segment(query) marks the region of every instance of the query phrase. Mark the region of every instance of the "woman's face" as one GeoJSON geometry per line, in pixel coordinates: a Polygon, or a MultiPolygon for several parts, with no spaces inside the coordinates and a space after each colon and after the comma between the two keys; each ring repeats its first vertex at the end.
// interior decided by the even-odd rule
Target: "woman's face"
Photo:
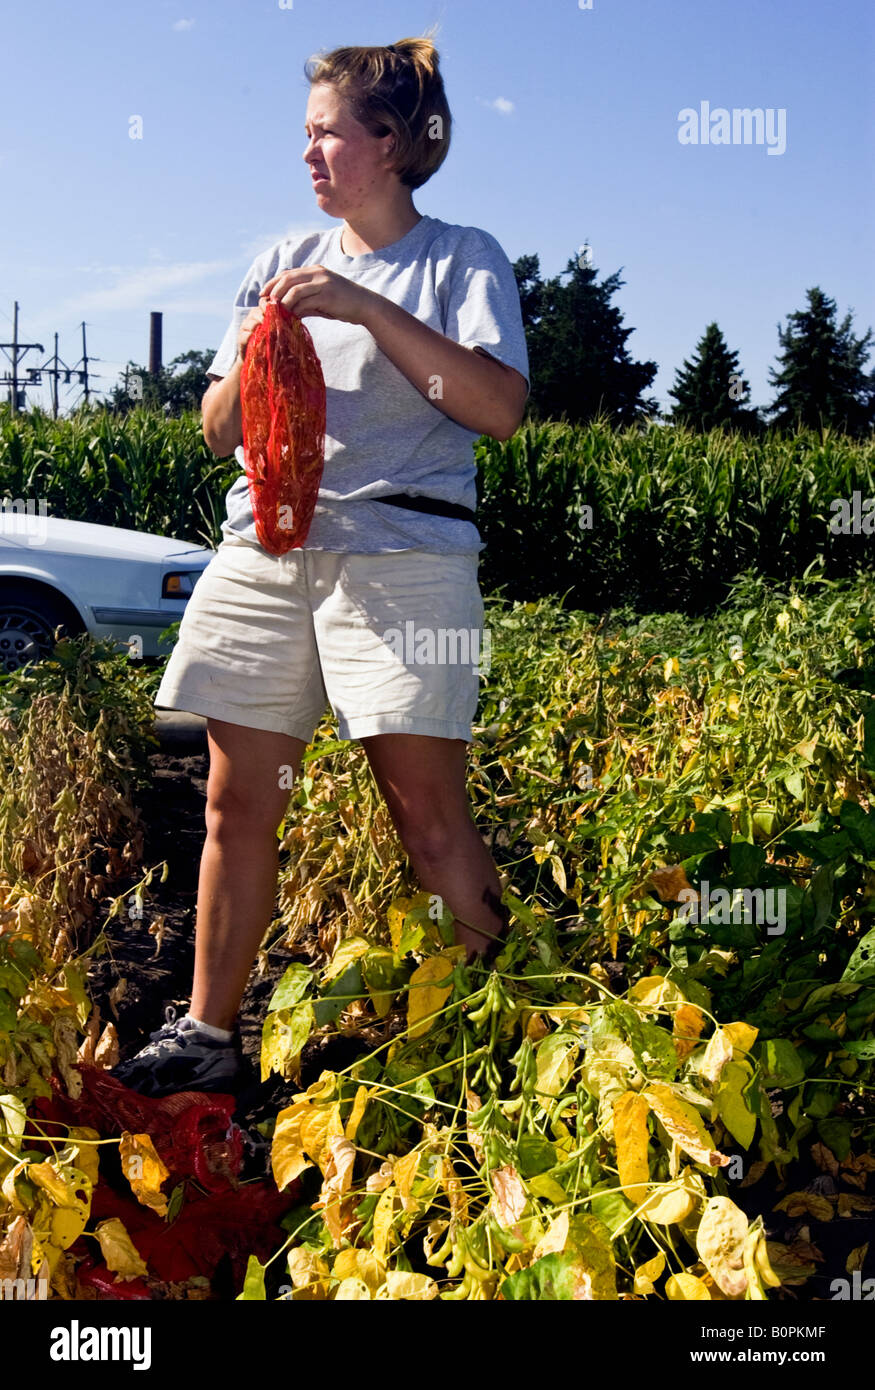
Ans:
{"type": "Polygon", "coordinates": [[[312,86],[307,104],[305,128],[309,141],[303,157],[309,167],[318,205],[331,216],[345,217],[383,200],[397,179],[389,164],[395,137],[389,136],[378,138],[371,136],[352,114],[341,96],[329,84],[317,83],[312,86]]]}

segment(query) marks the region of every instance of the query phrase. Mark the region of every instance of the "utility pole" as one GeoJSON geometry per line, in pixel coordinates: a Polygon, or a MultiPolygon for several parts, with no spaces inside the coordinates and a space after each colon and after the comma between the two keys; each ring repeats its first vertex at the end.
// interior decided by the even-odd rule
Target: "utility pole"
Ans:
{"type": "Polygon", "coordinates": [[[53,418],[57,419],[58,413],[58,378],[59,374],[58,361],[58,332],[54,333],[54,364],[51,372],[52,382],[52,408],[53,418]]]}
{"type": "Polygon", "coordinates": [[[12,368],[11,373],[5,373],[3,379],[4,383],[11,382],[11,406],[13,415],[18,414],[18,367],[19,359],[28,351],[34,349],[44,353],[44,347],[38,343],[20,343],[18,337],[19,302],[14,300],[13,337],[12,343],[0,345],[3,350],[11,349],[11,360],[12,368]]]}
{"type": "Polygon", "coordinates": [[[86,340],[86,326],[84,320],[81,324],[82,332],[82,343],[84,375],[84,394],[86,405],[89,401],[88,368],[88,362],[86,340]]]}

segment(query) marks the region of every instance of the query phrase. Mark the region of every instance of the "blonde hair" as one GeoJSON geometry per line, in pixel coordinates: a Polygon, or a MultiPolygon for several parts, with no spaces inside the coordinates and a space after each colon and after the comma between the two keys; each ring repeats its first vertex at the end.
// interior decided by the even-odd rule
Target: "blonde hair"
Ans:
{"type": "Polygon", "coordinates": [[[439,55],[429,35],[417,38],[406,38],[386,47],[344,47],[310,58],[304,67],[309,84],[327,83],[345,99],[357,121],[374,137],[395,135],[394,168],[402,184],[414,189],[423,185],[442,164],[449,150],[452,120],[439,67],[439,55]]]}

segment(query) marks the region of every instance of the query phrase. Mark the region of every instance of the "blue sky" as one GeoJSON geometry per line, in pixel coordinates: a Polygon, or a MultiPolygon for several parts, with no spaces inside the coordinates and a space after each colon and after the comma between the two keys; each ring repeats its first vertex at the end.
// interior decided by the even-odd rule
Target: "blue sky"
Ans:
{"type": "MultiPolygon", "coordinates": [[[[873,72],[875,12],[870,0],[597,0],[586,10],[575,0],[370,0],[291,0],[150,0],[149,4],[44,1],[6,9],[0,159],[5,215],[0,221],[0,337],[11,340],[13,299],[20,300],[20,338],[52,347],[55,330],[68,365],[81,356],[81,319],[106,391],[128,359],[147,361],[149,310],[164,311],[164,362],[187,349],[218,347],[236,290],[254,255],[289,233],[337,225],[316,207],[304,163],[305,59],[318,50],[349,44],[386,44],[439,23],[437,42],[454,125],[450,154],[438,174],[413,196],[419,212],[491,231],[511,258],[536,252],[543,276],[559,274],[587,241],[600,276],[623,269],[620,295],[632,356],[660,363],[653,393],[666,405],[675,370],[715,318],[739,356],[757,405],[772,399],[767,373],[777,350],[777,329],[815,283],[853,315],[858,334],[875,323],[873,252],[873,72]],[[681,145],[678,113],[704,101],[715,107],[786,111],[786,151],[770,156],[766,145],[681,145]],[[143,139],[128,138],[132,115],[143,118],[143,139]]],[[[81,390],[62,387],[62,406],[75,404],[81,390]]]]}

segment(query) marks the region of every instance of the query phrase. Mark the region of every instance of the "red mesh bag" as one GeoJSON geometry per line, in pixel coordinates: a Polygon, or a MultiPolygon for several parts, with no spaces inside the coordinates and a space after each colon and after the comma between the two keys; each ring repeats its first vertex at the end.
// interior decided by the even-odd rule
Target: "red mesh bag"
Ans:
{"type": "Polygon", "coordinates": [[[245,466],[257,537],[263,548],[276,556],[303,545],[309,531],[323,470],[326,415],[326,389],[320,363],[311,336],[304,323],[283,304],[267,300],[263,321],[255,328],[248,342],[241,374],[241,405],[245,466]]]}

